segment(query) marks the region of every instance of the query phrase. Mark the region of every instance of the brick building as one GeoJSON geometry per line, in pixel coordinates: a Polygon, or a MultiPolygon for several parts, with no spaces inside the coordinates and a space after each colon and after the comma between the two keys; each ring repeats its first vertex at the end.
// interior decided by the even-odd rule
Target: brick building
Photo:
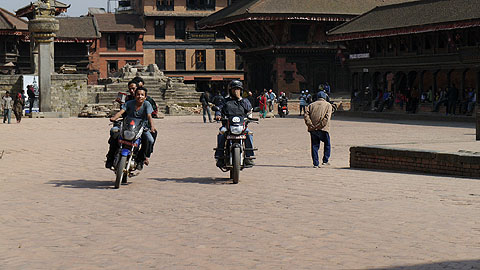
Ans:
{"type": "Polygon", "coordinates": [[[337,28],[333,29],[328,33],[330,42],[341,42],[347,47],[346,51],[350,56],[346,63],[352,73],[349,79],[352,89],[364,89],[369,85],[373,90],[373,98],[376,92],[387,89],[391,90],[396,94],[401,93],[409,97],[411,89],[415,88],[422,92],[427,92],[431,88],[435,93],[440,89],[445,89],[454,85],[461,90],[460,97],[461,101],[465,89],[480,89],[480,11],[480,6],[475,1],[463,0],[429,0],[378,7],[337,28]]]}
{"type": "Polygon", "coordinates": [[[337,1],[331,0],[244,0],[236,3],[202,20],[199,24],[202,29],[215,29],[223,33],[234,41],[241,48],[237,51],[245,60],[245,80],[250,90],[260,90],[265,88],[280,92],[294,93],[304,89],[316,90],[320,83],[329,82],[334,91],[349,89],[349,75],[348,70],[338,59],[337,54],[339,47],[335,44],[327,43],[326,31],[346,22],[376,6],[405,1],[394,0],[337,1]]]}
{"type": "Polygon", "coordinates": [[[243,79],[241,60],[236,56],[235,51],[238,47],[229,39],[213,30],[199,30],[196,24],[199,20],[231,4],[232,0],[153,0],[135,1],[131,0],[132,10],[143,17],[146,31],[143,42],[145,56],[144,57],[145,64],[156,64],[167,76],[184,77],[186,83],[195,83],[198,90],[204,90],[210,87],[220,89],[231,79],[243,79]]]}
{"type": "MultiPolygon", "coordinates": [[[[94,55],[96,42],[100,37],[100,33],[97,28],[93,17],[59,17],[59,31],[56,33],[54,55],[55,71],[59,72],[61,67],[64,65],[71,65],[75,66],[78,73],[87,74],[91,74],[92,70],[91,61],[94,55]]],[[[96,82],[95,79],[92,83],[96,82]]]]}
{"type": "Polygon", "coordinates": [[[101,38],[97,39],[94,46],[94,52],[91,59],[91,69],[99,72],[101,78],[114,77],[118,75],[118,70],[128,63],[132,65],[138,64],[144,64],[144,59],[143,42],[145,31],[141,17],[134,14],[115,14],[108,13],[104,14],[95,14],[94,16],[98,29],[101,34],[101,38]]]}
{"type": "Polygon", "coordinates": [[[28,26],[27,22],[17,17],[4,9],[0,8],[0,73],[19,73],[22,66],[29,63],[29,43],[25,41],[25,40],[28,35],[28,26]],[[23,55],[28,56],[25,58],[20,57],[23,55]]]}

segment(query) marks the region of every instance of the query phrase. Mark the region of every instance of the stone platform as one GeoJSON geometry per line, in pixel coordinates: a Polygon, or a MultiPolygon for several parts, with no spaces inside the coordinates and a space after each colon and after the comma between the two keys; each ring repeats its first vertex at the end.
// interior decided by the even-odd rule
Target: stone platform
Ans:
{"type": "Polygon", "coordinates": [[[461,145],[449,143],[445,143],[441,145],[435,144],[435,146],[422,145],[421,147],[414,145],[390,146],[386,145],[374,146],[358,146],[350,148],[350,168],[356,168],[408,172],[417,172],[431,174],[436,174],[480,178],[480,142],[474,142],[461,145]],[[408,146],[413,148],[404,148],[408,146]]]}

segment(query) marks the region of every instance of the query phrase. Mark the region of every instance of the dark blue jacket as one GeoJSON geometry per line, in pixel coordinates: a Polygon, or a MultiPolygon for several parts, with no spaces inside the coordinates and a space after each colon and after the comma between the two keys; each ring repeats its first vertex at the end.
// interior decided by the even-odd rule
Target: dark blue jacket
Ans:
{"type": "Polygon", "coordinates": [[[219,111],[216,112],[215,115],[222,115],[226,117],[237,116],[241,116],[245,118],[246,118],[251,111],[252,110],[252,106],[248,100],[243,98],[239,100],[231,98],[232,97],[227,97],[224,103],[216,107],[219,107],[219,111]]]}

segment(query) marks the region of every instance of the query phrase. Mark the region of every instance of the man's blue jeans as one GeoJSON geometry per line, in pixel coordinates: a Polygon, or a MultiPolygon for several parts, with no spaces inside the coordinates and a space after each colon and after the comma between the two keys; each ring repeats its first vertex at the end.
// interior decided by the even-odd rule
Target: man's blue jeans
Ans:
{"type": "MultiPolygon", "coordinates": [[[[223,157],[224,155],[224,151],[225,143],[226,139],[224,134],[218,134],[217,139],[217,149],[215,152],[215,157],[223,157]]],[[[253,137],[250,133],[250,130],[247,128],[246,130],[247,134],[245,142],[245,148],[253,149],[253,137]]],[[[248,157],[254,156],[254,151],[252,150],[246,150],[245,152],[245,156],[248,157]]]]}
{"type": "Polygon", "coordinates": [[[3,123],[6,123],[8,119],[8,124],[12,123],[11,122],[11,111],[13,110],[9,109],[4,109],[4,114],[3,123]]]}
{"type": "Polygon", "coordinates": [[[315,166],[319,166],[319,158],[318,153],[320,146],[320,142],[324,142],[324,148],[323,163],[327,163],[329,159],[331,150],[330,139],[329,133],[325,131],[318,130],[316,131],[312,131],[310,132],[311,138],[311,153],[314,167],[315,166]]]}

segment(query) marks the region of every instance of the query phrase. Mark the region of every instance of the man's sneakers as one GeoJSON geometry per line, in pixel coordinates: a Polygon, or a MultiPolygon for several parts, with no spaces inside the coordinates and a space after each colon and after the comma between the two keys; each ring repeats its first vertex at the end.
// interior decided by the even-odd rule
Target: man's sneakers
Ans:
{"type": "MultiPolygon", "coordinates": [[[[251,167],[255,165],[253,158],[245,158],[244,161],[244,166],[249,167],[251,167]]],[[[226,167],[225,166],[225,161],[223,157],[221,158],[216,158],[216,166],[220,168],[226,167]]]]}
{"type": "MultiPolygon", "coordinates": [[[[328,166],[331,164],[328,162],[324,162],[320,165],[324,166],[328,166]]],[[[314,165],[313,168],[322,168],[318,165],[314,165]]]]}
{"type": "Polygon", "coordinates": [[[144,162],[142,161],[138,161],[136,165],[136,170],[140,171],[144,169],[143,168],[144,162]]]}
{"type": "Polygon", "coordinates": [[[105,164],[105,168],[110,169],[113,167],[114,159],[111,159],[107,158],[107,160],[105,164]]]}
{"type": "Polygon", "coordinates": [[[147,157],[146,159],[142,161],[143,160],[137,160],[136,169],[136,170],[140,171],[143,170],[143,166],[146,165],[148,166],[149,164],[149,160],[147,157]]]}
{"type": "Polygon", "coordinates": [[[217,167],[222,168],[225,166],[225,162],[223,157],[219,157],[221,158],[215,158],[217,159],[216,164],[217,167]]]}
{"type": "Polygon", "coordinates": [[[251,158],[245,158],[244,161],[244,165],[247,166],[251,167],[255,165],[255,163],[253,159],[251,158]]]}

